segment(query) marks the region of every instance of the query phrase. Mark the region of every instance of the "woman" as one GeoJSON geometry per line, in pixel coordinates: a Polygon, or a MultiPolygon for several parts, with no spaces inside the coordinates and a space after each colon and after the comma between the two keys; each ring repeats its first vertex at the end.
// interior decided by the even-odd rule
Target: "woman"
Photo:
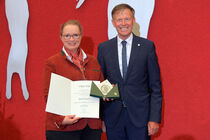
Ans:
{"type": "MultiPolygon", "coordinates": [[[[80,44],[82,37],[82,28],[79,22],[75,20],[70,20],[62,25],[60,32],[60,38],[63,43],[63,47],[61,51],[48,59],[47,60],[45,65],[44,76],[44,95],[47,102],[47,99],[51,73],[55,73],[70,79],[74,81],[79,80],[94,80],[103,81],[103,77],[102,74],[101,69],[97,61],[94,57],[87,54],[80,48],[80,44]]],[[[60,116],[50,113],[46,113],[46,136],[47,140],[101,140],[101,119],[91,119],[75,117],[75,115],[60,116]]]]}

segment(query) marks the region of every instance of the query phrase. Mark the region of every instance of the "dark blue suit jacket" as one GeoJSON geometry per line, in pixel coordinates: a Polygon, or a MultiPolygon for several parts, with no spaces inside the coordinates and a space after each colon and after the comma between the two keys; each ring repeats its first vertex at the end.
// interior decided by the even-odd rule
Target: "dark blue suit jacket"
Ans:
{"type": "Polygon", "coordinates": [[[150,121],[160,122],[161,120],[162,96],[161,89],[160,72],[156,54],[155,47],[153,42],[143,38],[134,35],[133,38],[132,46],[128,68],[125,81],[123,79],[120,72],[118,58],[117,37],[102,43],[98,47],[98,60],[100,65],[101,65],[104,76],[104,78],[109,80],[113,84],[118,84],[121,98],[120,100],[116,100],[109,102],[102,102],[102,119],[105,121],[106,127],[113,127],[119,118],[122,107],[122,101],[127,107],[127,109],[130,119],[135,126],[138,127],[146,126],[149,120],[150,121]]]}

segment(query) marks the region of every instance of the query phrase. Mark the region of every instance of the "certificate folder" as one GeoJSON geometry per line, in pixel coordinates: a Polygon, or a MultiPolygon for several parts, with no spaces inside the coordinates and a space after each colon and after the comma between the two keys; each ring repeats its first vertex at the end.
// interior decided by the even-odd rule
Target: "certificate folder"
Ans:
{"type": "Polygon", "coordinates": [[[99,87],[93,82],[92,81],[91,87],[90,96],[101,98],[103,98],[116,99],[120,98],[119,92],[118,90],[118,86],[117,84],[112,87],[110,91],[105,94],[103,93],[101,89],[99,89],[99,87]]]}
{"type": "MultiPolygon", "coordinates": [[[[65,116],[66,115],[76,115],[77,117],[90,118],[99,118],[99,99],[90,96],[90,89],[92,81],[85,80],[81,81],[73,81],[69,79],[59,75],[52,73],[51,78],[49,90],[47,103],[46,108],[46,112],[48,112],[56,114],[65,116]]],[[[98,82],[100,81],[95,81],[98,82]]]]}

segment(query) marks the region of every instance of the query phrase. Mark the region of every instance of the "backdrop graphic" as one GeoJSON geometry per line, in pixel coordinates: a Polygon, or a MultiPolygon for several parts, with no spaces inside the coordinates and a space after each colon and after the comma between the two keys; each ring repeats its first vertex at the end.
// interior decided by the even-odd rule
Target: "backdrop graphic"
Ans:
{"type": "MultiPolygon", "coordinates": [[[[208,107],[210,100],[209,90],[210,78],[210,63],[209,58],[210,50],[209,43],[210,31],[209,27],[210,23],[210,1],[206,0],[187,0],[183,1],[167,0],[155,1],[155,6],[148,33],[148,38],[155,42],[161,70],[161,75],[163,83],[164,104],[163,109],[163,122],[161,132],[152,139],[158,140],[209,140],[210,115],[208,107]]],[[[0,140],[12,139],[19,140],[34,140],[32,139],[44,140],[44,130],[45,104],[42,91],[42,75],[45,60],[52,55],[61,50],[62,44],[59,38],[59,33],[60,25],[69,19],[79,19],[84,29],[83,43],[85,51],[96,56],[97,54],[97,44],[108,39],[107,32],[108,28],[107,23],[107,14],[108,0],[85,0],[79,9],[75,9],[78,2],[75,0],[50,0],[35,0],[37,1],[28,0],[28,4],[30,16],[28,22],[28,57],[26,63],[26,80],[30,96],[29,100],[25,102],[21,88],[20,77],[16,74],[13,75],[12,86],[12,96],[11,100],[7,100],[5,96],[6,90],[6,74],[8,55],[10,50],[11,42],[5,11],[5,1],[0,1],[0,82],[0,140]]]]}
{"type": "Polygon", "coordinates": [[[27,88],[25,77],[25,65],[27,57],[28,50],[27,37],[27,25],[29,17],[28,7],[27,0],[14,1],[12,0],[6,0],[5,3],[5,9],[10,33],[11,37],[11,46],[8,59],[7,68],[7,75],[6,92],[6,96],[9,100],[12,97],[11,86],[13,72],[19,74],[24,97],[26,101],[29,97],[29,94],[27,88]]]}

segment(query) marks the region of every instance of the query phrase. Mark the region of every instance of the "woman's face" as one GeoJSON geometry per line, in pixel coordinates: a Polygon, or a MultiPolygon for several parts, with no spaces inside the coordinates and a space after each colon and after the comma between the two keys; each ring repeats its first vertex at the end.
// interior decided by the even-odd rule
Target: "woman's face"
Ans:
{"type": "Polygon", "coordinates": [[[82,37],[78,26],[76,25],[67,25],[63,28],[63,32],[61,36],[60,36],[62,41],[65,48],[66,49],[73,52],[77,52],[77,50],[80,44],[81,40],[82,37]]]}

